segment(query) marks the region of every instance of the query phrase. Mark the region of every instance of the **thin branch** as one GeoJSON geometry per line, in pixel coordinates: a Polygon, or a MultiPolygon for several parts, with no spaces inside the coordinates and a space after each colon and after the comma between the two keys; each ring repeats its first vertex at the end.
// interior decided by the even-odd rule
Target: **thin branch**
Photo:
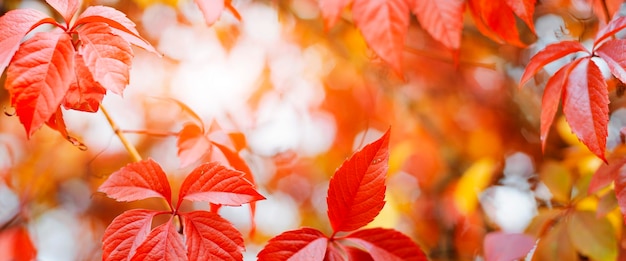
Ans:
{"type": "Polygon", "coordinates": [[[130,134],[143,134],[153,136],[163,137],[176,136],[180,134],[178,132],[164,131],[144,130],[120,130],[121,133],[130,134]]]}
{"type": "Polygon", "coordinates": [[[136,148],[127,140],[123,133],[117,125],[110,116],[110,115],[104,107],[104,106],[100,105],[100,109],[103,113],[110,125],[114,132],[118,137],[130,155],[134,162],[138,162],[142,160],[142,159],[136,148]]]}
{"type": "Polygon", "coordinates": [[[607,24],[609,23],[611,19],[609,10],[607,5],[606,0],[598,0],[601,2],[602,8],[605,18],[605,23],[607,24]]]}

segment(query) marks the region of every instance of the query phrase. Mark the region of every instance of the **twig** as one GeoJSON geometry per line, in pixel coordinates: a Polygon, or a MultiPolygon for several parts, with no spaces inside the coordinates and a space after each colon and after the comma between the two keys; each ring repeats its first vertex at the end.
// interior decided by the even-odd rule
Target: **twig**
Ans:
{"type": "Polygon", "coordinates": [[[118,137],[130,155],[134,162],[138,162],[142,160],[142,159],[136,148],[127,140],[123,133],[117,125],[110,116],[106,109],[105,110],[104,106],[100,105],[100,109],[103,113],[110,125],[114,132],[118,137]]]}

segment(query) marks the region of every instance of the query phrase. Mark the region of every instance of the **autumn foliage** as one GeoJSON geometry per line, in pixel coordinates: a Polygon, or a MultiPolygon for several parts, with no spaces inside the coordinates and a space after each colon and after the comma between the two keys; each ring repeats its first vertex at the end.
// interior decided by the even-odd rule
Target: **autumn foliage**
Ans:
{"type": "Polygon", "coordinates": [[[5,114],[0,129],[0,260],[487,260],[622,260],[626,255],[624,234],[626,211],[626,104],[623,98],[626,87],[626,19],[623,1],[611,0],[295,0],[291,1],[181,0],[83,1],[74,0],[0,0],[0,78],[4,87],[0,95],[5,114]]]}

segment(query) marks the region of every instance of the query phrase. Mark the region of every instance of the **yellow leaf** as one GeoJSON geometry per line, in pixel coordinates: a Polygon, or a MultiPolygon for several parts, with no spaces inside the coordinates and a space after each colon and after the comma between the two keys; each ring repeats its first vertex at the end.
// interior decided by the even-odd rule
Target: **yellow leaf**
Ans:
{"type": "Polygon", "coordinates": [[[490,183],[497,163],[491,158],[482,158],[476,162],[469,168],[465,172],[460,179],[454,193],[454,201],[458,209],[462,214],[466,215],[473,212],[475,210],[478,203],[478,196],[490,183]]]}

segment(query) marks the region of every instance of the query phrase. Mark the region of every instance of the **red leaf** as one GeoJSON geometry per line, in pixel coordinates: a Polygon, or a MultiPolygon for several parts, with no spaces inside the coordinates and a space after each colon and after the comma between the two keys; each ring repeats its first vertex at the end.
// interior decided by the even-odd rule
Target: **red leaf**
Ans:
{"type": "Polygon", "coordinates": [[[506,0],[505,2],[511,9],[530,29],[534,33],[535,31],[533,19],[534,11],[536,0],[506,0]]]}
{"type": "Polygon", "coordinates": [[[210,26],[217,21],[220,17],[225,7],[224,0],[193,0],[199,8],[203,15],[207,26],[210,26]]]}
{"type": "Polygon", "coordinates": [[[86,23],[78,29],[78,35],[81,42],[81,55],[83,56],[85,63],[92,75],[94,80],[105,88],[113,92],[121,95],[126,86],[129,82],[129,72],[133,56],[132,50],[128,44],[123,38],[112,33],[111,29],[105,23],[86,23]]]}
{"type": "Polygon", "coordinates": [[[325,26],[326,30],[330,29],[335,25],[343,10],[347,6],[353,1],[351,0],[319,0],[319,6],[323,19],[324,17],[325,26]]]}
{"type": "Polygon", "coordinates": [[[484,24],[501,39],[495,39],[491,33],[482,31],[487,28],[477,27],[484,35],[489,37],[498,42],[502,40],[510,44],[522,47],[526,45],[520,41],[519,32],[517,28],[514,13],[520,15],[520,17],[534,32],[534,26],[532,20],[535,0],[525,0],[521,3],[514,3],[510,0],[504,1],[478,0],[469,0],[469,4],[472,15],[477,24],[484,24]]]}
{"type": "Polygon", "coordinates": [[[37,251],[32,241],[26,228],[20,226],[20,227],[11,228],[0,231],[0,253],[3,253],[0,256],[0,261],[26,261],[35,260],[37,255],[37,251]]]}
{"type": "Polygon", "coordinates": [[[404,44],[410,21],[409,12],[409,8],[405,0],[355,0],[352,9],[353,17],[356,27],[360,30],[368,45],[372,50],[395,70],[398,74],[402,74],[402,63],[404,44]]]}
{"type": "Polygon", "coordinates": [[[595,63],[591,61],[591,58],[583,58],[579,64],[573,68],[568,78],[563,95],[563,110],[565,117],[573,132],[593,153],[606,162],[604,154],[606,146],[606,140],[608,133],[609,110],[608,106],[609,102],[607,85],[600,70],[595,63]]]}
{"type": "Polygon", "coordinates": [[[10,62],[12,57],[17,51],[24,36],[32,30],[42,24],[47,23],[56,24],[56,21],[52,18],[41,12],[33,9],[19,9],[15,10],[11,10],[0,17],[0,38],[0,74],[2,73],[10,62]]]}
{"type": "Polygon", "coordinates": [[[130,43],[160,56],[160,55],[149,42],[141,37],[135,28],[135,24],[131,20],[127,18],[125,14],[113,8],[104,6],[89,6],[79,17],[76,21],[73,27],[75,28],[86,23],[105,23],[111,27],[113,33],[121,37],[130,43]]]}
{"type": "Polygon", "coordinates": [[[255,201],[265,199],[264,197],[257,192],[252,184],[243,177],[245,174],[239,171],[227,168],[216,162],[209,162],[201,165],[192,171],[183,182],[180,189],[178,205],[185,199],[192,201],[204,201],[216,204],[228,205],[232,205],[236,206],[255,201]]]}
{"type": "Polygon", "coordinates": [[[613,172],[615,185],[615,188],[614,188],[618,203],[618,204],[623,215],[626,219],[626,173],[625,171],[621,171],[621,166],[622,168],[623,164],[619,164],[620,168],[617,171],[613,172]]]}
{"type": "Polygon", "coordinates": [[[409,237],[393,229],[375,228],[371,229],[360,230],[351,234],[346,237],[349,241],[353,242],[363,247],[371,255],[374,260],[395,260],[399,261],[403,260],[408,261],[425,261],[427,260],[426,256],[418,245],[413,242],[409,237]]]}
{"type": "Polygon", "coordinates": [[[181,214],[183,218],[184,233],[186,238],[188,260],[243,260],[242,252],[244,249],[244,242],[241,233],[228,221],[224,219],[217,214],[205,211],[193,211],[193,212],[181,214]]]}
{"type": "MultiPolygon", "coordinates": [[[[626,157],[617,160],[609,159],[609,163],[601,165],[592,176],[588,189],[588,194],[594,194],[602,188],[607,186],[616,179],[621,172],[621,170],[626,163],[626,157]]],[[[616,192],[617,194],[617,187],[616,192]]]]}
{"type": "Polygon", "coordinates": [[[67,25],[68,24],[69,24],[72,18],[78,9],[80,3],[76,0],[46,0],[46,2],[56,10],[64,19],[67,25]]]}
{"type": "Polygon", "coordinates": [[[549,131],[558,110],[558,105],[563,93],[563,88],[567,83],[569,75],[572,69],[576,67],[581,60],[579,59],[564,66],[551,77],[546,84],[543,95],[541,107],[541,115],[540,119],[541,125],[540,137],[542,144],[542,151],[545,151],[545,147],[549,131]]]}
{"type": "Polygon", "coordinates": [[[515,234],[500,232],[491,232],[485,236],[484,243],[484,253],[486,261],[502,261],[517,260],[525,257],[535,245],[535,240],[533,237],[523,234],[515,234]]]}
{"type": "Polygon", "coordinates": [[[365,225],[373,220],[384,206],[385,188],[385,180],[388,167],[389,152],[388,154],[389,129],[383,136],[376,141],[366,146],[361,150],[357,152],[340,166],[330,181],[327,199],[328,209],[328,216],[332,225],[334,232],[355,230],[365,225]]]}
{"type": "Polygon", "coordinates": [[[601,43],[606,39],[612,36],[623,29],[626,28],[626,16],[621,16],[623,17],[617,17],[604,27],[597,32],[596,37],[594,41],[594,49],[601,43]]]}
{"type": "MultiPolygon", "coordinates": [[[[332,241],[328,243],[326,251],[324,258],[324,261],[342,261],[346,260],[346,254],[344,254],[348,251],[349,247],[346,247],[336,241],[332,241]]],[[[361,259],[357,259],[355,260],[359,260],[361,259]]]]}
{"type": "Polygon", "coordinates": [[[70,138],[69,137],[63,117],[62,111],[60,107],[58,107],[57,110],[50,118],[46,123],[49,127],[57,131],[66,139],[70,138]]]}
{"type": "Polygon", "coordinates": [[[70,109],[88,112],[96,112],[99,110],[99,106],[107,90],[94,80],[93,76],[85,64],[83,58],[80,54],[76,54],[74,59],[75,63],[75,78],[68,91],[65,96],[65,99],[63,105],[66,109],[70,109]]]}
{"type": "Polygon", "coordinates": [[[462,28],[463,30],[463,15],[465,4],[465,0],[410,0],[411,9],[416,16],[422,27],[424,29],[434,38],[450,49],[457,49],[460,47],[462,28]]]}
{"type": "Polygon", "coordinates": [[[620,39],[617,39],[608,41],[600,46],[594,53],[603,59],[607,64],[612,74],[623,83],[626,83],[626,40],[620,39]]]}
{"type": "Polygon", "coordinates": [[[202,157],[210,151],[211,147],[211,143],[207,137],[205,136],[201,127],[195,124],[188,123],[183,126],[183,129],[179,132],[178,137],[177,145],[178,149],[178,156],[180,160],[180,164],[181,168],[187,167],[201,159],[202,157]]]}
{"type": "Polygon", "coordinates": [[[563,41],[558,43],[548,45],[545,49],[539,52],[531,58],[521,78],[520,82],[520,86],[522,86],[543,67],[548,64],[569,54],[581,51],[588,52],[586,48],[583,45],[576,41],[563,41]]]}
{"type": "Polygon", "coordinates": [[[242,159],[238,153],[232,150],[226,146],[216,142],[211,142],[211,144],[217,147],[223,154],[227,160],[229,165],[233,168],[244,173],[244,178],[250,182],[251,184],[255,185],[254,178],[250,169],[247,163],[242,159]]]}
{"type": "Polygon", "coordinates": [[[103,256],[102,260],[126,260],[135,254],[136,250],[142,242],[144,242],[150,231],[153,217],[160,213],[154,210],[138,209],[133,209],[127,211],[116,217],[106,229],[103,236],[102,242],[103,252],[103,256]]]}
{"type": "Polygon", "coordinates": [[[374,261],[374,260],[371,255],[367,252],[361,249],[354,247],[346,247],[349,258],[350,256],[349,260],[369,261],[374,261]]]}
{"type": "Polygon", "coordinates": [[[131,201],[144,199],[154,197],[163,198],[171,205],[171,189],[165,173],[155,160],[149,159],[129,164],[109,176],[107,180],[99,187],[98,191],[105,193],[110,197],[119,201],[131,201]]]}
{"type": "Polygon", "coordinates": [[[69,35],[61,32],[43,32],[36,35],[24,42],[13,58],[12,62],[7,71],[6,87],[11,97],[11,104],[16,107],[16,111],[29,137],[54,114],[62,101],[73,79],[73,63],[74,49],[69,35]]]}
{"type": "Polygon", "coordinates": [[[131,261],[141,260],[146,261],[155,260],[153,261],[172,260],[183,261],[188,260],[185,251],[185,249],[181,235],[178,234],[173,222],[174,215],[169,220],[169,221],[156,227],[148,236],[144,242],[138,247],[136,253],[130,260],[131,261]]]}
{"type": "Polygon", "coordinates": [[[261,250],[257,256],[258,260],[263,261],[305,260],[323,260],[328,244],[328,238],[318,230],[310,228],[302,228],[297,230],[287,231],[269,240],[268,244],[261,250]]]}

